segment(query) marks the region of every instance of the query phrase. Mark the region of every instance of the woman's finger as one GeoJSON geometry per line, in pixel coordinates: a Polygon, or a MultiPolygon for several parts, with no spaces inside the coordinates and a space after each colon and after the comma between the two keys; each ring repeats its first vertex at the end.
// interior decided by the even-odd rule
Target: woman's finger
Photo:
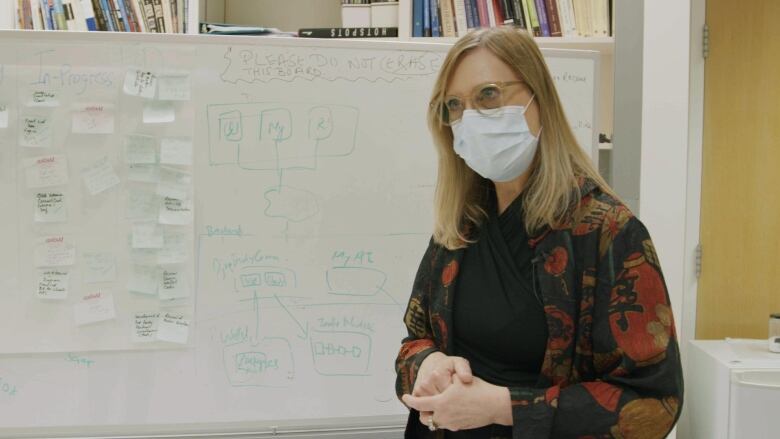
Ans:
{"type": "Polygon", "coordinates": [[[467,384],[473,382],[473,377],[469,362],[464,358],[458,357],[454,357],[453,359],[455,375],[456,373],[462,382],[467,384]]]}

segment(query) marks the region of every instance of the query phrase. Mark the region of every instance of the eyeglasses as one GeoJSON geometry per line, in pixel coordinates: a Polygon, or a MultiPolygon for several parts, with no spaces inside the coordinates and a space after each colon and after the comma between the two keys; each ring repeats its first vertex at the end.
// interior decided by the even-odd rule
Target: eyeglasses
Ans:
{"type": "Polygon", "coordinates": [[[470,101],[474,109],[484,115],[497,115],[512,95],[504,90],[511,86],[524,83],[522,81],[514,81],[487,83],[476,86],[472,91],[468,99],[453,95],[446,96],[442,101],[431,102],[431,106],[437,110],[438,117],[443,124],[449,126],[457,122],[461,119],[466,108],[466,103],[470,101]]]}

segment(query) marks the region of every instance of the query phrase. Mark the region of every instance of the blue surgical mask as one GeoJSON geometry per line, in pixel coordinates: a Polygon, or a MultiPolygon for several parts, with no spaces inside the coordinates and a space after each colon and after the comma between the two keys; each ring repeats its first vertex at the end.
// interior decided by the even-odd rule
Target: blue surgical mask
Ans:
{"type": "Polygon", "coordinates": [[[533,100],[533,96],[526,106],[504,106],[495,114],[490,115],[482,114],[476,110],[465,110],[461,119],[452,124],[455,151],[467,164],[470,168],[486,179],[499,182],[511,181],[526,172],[530,167],[538,147],[538,138],[532,134],[525,118],[525,112],[533,100]]]}

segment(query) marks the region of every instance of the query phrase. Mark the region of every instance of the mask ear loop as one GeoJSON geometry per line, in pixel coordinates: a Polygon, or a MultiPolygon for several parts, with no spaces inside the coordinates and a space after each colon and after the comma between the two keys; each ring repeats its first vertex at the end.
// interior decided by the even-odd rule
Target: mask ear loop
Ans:
{"type": "Polygon", "coordinates": [[[527,109],[528,109],[535,98],[535,94],[534,93],[528,102],[525,106],[523,112],[523,114],[524,116],[527,111],[527,109]]]}
{"type": "MultiPolygon", "coordinates": [[[[525,119],[525,114],[533,101],[535,99],[535,95],[534,93],[524,108],[524,109],[522,114],[525,119]]],[[[540,139],[541,132],[543,127],[540,127],[539,132],[534,136],[537,140],[540,139]]],[[[529,133],[530,131],[530,126],[529,128],[529,133]]],[[[526,124],[527,126],[527,122],[526,120],[526,124]]]]}

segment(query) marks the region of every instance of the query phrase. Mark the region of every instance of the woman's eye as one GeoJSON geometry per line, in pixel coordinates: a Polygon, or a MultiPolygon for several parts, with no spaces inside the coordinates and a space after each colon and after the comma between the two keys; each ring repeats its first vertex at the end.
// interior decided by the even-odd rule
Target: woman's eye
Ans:
{"type": "Polygon", "coordinates": [[[445,102],[446,107],[450,110],[459,110],[462,108],[462,104],[460,100],[458,99],[450,99],[445,102]]]}
{"type": "Polygon", "coordinates": [[[488,87],[481,89],[479,95],[479,99],[484,100],[489,100],[498,98],[500,95],[500,90],[495,87],[488,87]]]}

